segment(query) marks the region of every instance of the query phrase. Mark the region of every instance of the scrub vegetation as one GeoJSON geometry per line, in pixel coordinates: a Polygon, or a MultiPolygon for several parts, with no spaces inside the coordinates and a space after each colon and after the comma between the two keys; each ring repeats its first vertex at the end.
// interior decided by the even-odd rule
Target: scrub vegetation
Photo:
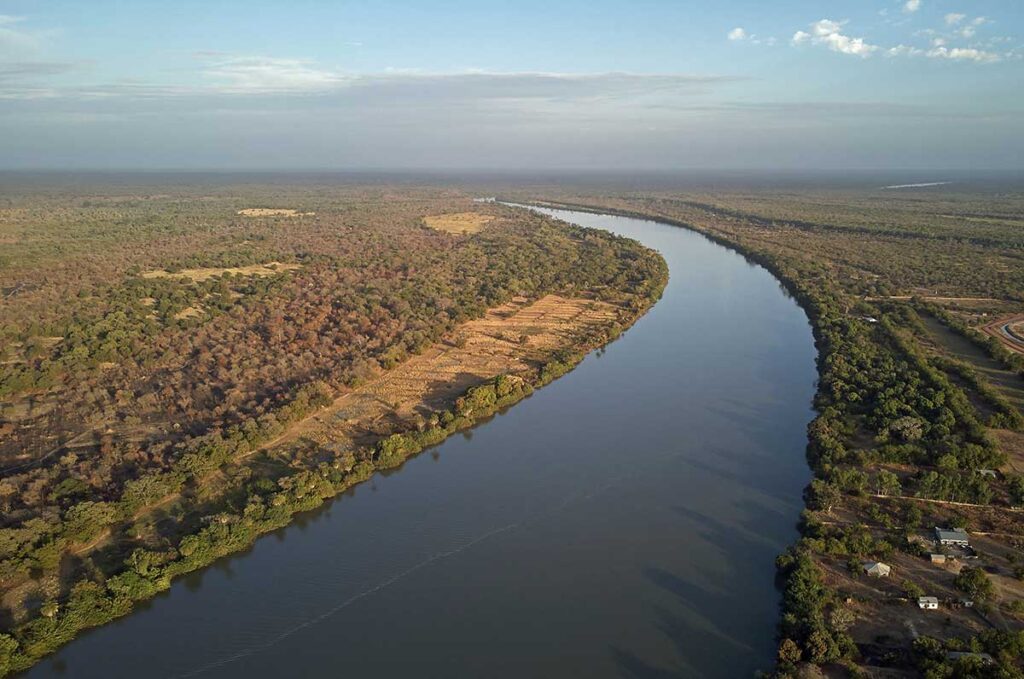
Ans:
{"type": "Polygon", "coordinates": [[[668,277],[662,257],[632,241],[495,204],[479,205],[456,191],[413,187],[231,186],[164,187],[159,194],[131,187],[6,187],[0,197],[0,565],[0,676],[25,668],[84,630],[130,612],[137,603],[168,587],[173,578],[250,545],[257,536],[288,524],[291,518],[508,405],[569,370],[590,350],[615,338],[658,299],[668,277]],[[469,215],[483,228],[455,235],[424,225],[430,215],[469,215]]]}
{"type": "Polygon", "coordinates": [[[1018,318],[1024,308],[1024,193],[1005,189],[956,192],[947,187],[902,191],[760,191],[604,193],[596,189],[507,191],[506,196],[521,201],[659,219],[699,231],[772,270],[803,306],[813,325],[819,352],[818,416],[809,425],[808,459],[816,475],[806,491],[801,540],[777,559],[784,594],[776,676],[1024,677],[1024,455],[1024,355],[988,330],[996,320],[1018,318]],[[934,527],[963,527],[971,537],[968,549],[937,544],[934,527]],[[891,567],[888,577],[870,577],[863,566],[878,561],[891,567]],[[918,605],[919,596],[937,597],[939,610],[926,610],[918,605]]]}

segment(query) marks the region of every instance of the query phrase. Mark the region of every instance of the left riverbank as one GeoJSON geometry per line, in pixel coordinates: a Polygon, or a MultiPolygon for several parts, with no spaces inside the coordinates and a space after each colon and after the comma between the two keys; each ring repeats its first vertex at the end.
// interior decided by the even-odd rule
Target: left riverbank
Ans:
{"type": "MultiPolygon", "coordinates": [[[[333,399],[320,392],[296,410],[288,426],[272,428],[252,441],[240,454],[203,461],[202,475],[195,475],[177,500],[180,524],[196,528],[181,532],[173,544],[162,549],[134,548],[119,572],[105,578],[83,577],[70,587],[67,596],[41,609],[39,616],[0,637],[0,675],[24,670],[83,631],[128,614],[140,603],[169,588],[174,578],[202,568],[227,555],[246,549],[260,536],[288,525],[297,515],[317,508],[329,499],[370,478],[377,471],[397,467],[414,454],[480,422],[571,370],[587,353],[615,339],[658,300],[667,281],[667,268],[659,255],[627,239],[616,239],[620,248],[641,265],[634,267],[622,288],[578,291],[574,297],[547,296],[537,300],[515,299],[459,326],[453,333],[417,356],[333,399]],[[435,377],[446,366],[454,369],[459,378],[441,382],[435,377]],[[406,390],[392,388],[404,383],[406,390]]],[[[103,540],[90,548],[103,548],[103,540]]]]}

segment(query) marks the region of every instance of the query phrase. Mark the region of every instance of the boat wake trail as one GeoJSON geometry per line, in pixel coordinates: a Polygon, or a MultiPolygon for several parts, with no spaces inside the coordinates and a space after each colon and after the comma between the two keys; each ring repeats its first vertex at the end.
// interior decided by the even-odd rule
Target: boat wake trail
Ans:
{"type": "Polygon", "coordinates": [[[893,185],[881,187],[884,190],[894,190],[910,188],[920,188],[942,186],[953,183],[949,181],[941,181],[939,182],[929,182],[893,185]]]}
{"type": "Polygon", "coordinates": [[[495,536],[540,522],[567,509],[573,505],[589,500],[608,491],[640,473],[635,467],[629,472],[615,477],[602,484],[578,489],[565,497],[557,504],[548,509],[528,516],[519,521],[491,529],[452,549],[436,553],[400,572],[348,598],[327,610],[284,631],[263,643],[254,645],[185,673],[173,675],[178,679],[196,676],[250,656],[267,649],[295,634],[319,623],[361,600],[383,590],[414,573],[433,564],[455,556],[495,536]]]}
{"type": "Polygon", "coordinates": [[[382,590],[417,571],[436,562],[456,555],[491,537],[518,527],[520,523],[513,523],[489,531],[452,550],[436,553],[418,563],[367,589],[352,596],[324,612],[297,625],[279,634],[265,643],[245,649],[234,654],[186,673],[175,676],[182,678],[195,676],[246,657],[272,646],[300,631],[317,624],[362,599],[382,590]]]}

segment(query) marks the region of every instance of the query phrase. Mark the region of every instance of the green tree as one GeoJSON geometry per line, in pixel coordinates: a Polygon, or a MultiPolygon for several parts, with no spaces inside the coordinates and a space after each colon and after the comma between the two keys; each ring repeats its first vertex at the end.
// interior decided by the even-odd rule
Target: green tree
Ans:
{"type": "Polygon", "coordinates": [[[781,642],[778,649],[777,657],[778,663],[782,666],[793,666],[800,662],[802,656],[802,652],[798,644],[793,640],[789,638],[785,638],[781,642]]]}
{"type": "Polygon", "coordinates": [[[986,601],[992,598],[995,592],[994,585],[982,569],[977,567],[969,567],[963,569],[956,577],[954,583],[957,589],[961,590],[975,599],[981,601],[986,601]]]}
{"type": "Polygon", "coordinates": [[[876,477],[876,491],[878,495],[895,496],[900,496],[902,488],[898,475],[886,470],[881,470],[876,477]]]}

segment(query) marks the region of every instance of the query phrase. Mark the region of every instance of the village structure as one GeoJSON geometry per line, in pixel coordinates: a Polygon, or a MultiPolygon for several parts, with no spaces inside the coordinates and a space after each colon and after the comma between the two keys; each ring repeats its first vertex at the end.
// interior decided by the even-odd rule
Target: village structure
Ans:
{"type": "Polygon", "coordinates": [[[936,538],[940,545],[945,546],[952,546],[966,548],[970,546],[968,534],[963,529],[957,528],[945,528],[935,527],[936,538]]]}

